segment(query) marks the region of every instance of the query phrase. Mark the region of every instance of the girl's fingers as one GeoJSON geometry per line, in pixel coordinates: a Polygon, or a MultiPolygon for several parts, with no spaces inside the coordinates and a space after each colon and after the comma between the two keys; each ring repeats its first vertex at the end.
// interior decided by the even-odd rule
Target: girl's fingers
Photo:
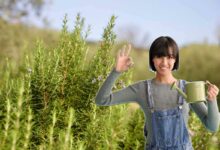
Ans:
{"type": "Polygon", "coordinates": [[[117,57],[118,59],[121,55],[121,50],[122,49],[118,50],[117,57]]]}
{"type": "Polygon", "coordinates": [[[131,44],[128,44],[127,51],[125,55],[128,56],[129,56],[129,55],[131,51],[131,44]]]}
{"type": "Polygon", "coordinates": [[[208,90],[214,90],[218,93],[219,92],[219,88],[215,85],[211,83],[208,81],[206,81],[206,83],[208,86],[208,90]]]}
{"type": "Polygon", "coordinates": [[[121,56],[125,56],[126,46],[127,45],[124,45],[121,52],[121,56]]]}
{"type": "Polygon", "coordinates": [[[215,91],[217,94],[219,91],[218,87],[214,85],[210,85],[208,88],[209,91],[215,91]]]}
{"type": "Polygon", "coordinates": [[[116,56],[120,57],[124,56],[124,45],[123,48],[118,51],[118,55],[116,56]]]}
{"type": "Polygon", "coordinates": [[[211,87],[211,88],[208,89],[207,94],[209,99],[216,99],[216,98],[218,94],[218,90],[215,89],[211,87]]]}
{"type": "Polygon", "coordinates": [[[123,48],[119,50],[119,56],[123,56],[121,57],[125,56],[129,56],[131,49],[131,45],[129,44],[130,45],[125,45],[122,47],[123,48]]]}
{"type": "Polygon", "coordinates": [[[134,62],[131,62],[129,66],[129,67],[133,67],[134,66],[134,62]]]}
{"type": "Polygon", "coordinates": [[[213,85],[213,87],[218,93],[219,91],[219,90],[217,86],[215,85],[213,85]]]}
{"type": "Polygon", "coordinates": [[[119,55],[120,57],[123,56],[123,50],[121,48],[119,51],[119,55]]]}
{"type": "Polygon", "coordinates": [[[129,57],[128,60],[127,65],[128,67],[132,67],[134,64],[134,63],[131,57],[129,57]]]}
{"type": "Polygon", "coordinates": [[[216,96],[216,92],[214,91],[210,91],[209,90],[208,95],[212,96],[216,96]]]}
{"type": "Polygon", "coordinates": [[[209,87],[213,87],[217,89],[218,89],[215,85],[211,83],[207,80],[206,79],[206,83],[209,87]]]}
{"type": "Polygon", "coordinates": [[[210,90],[209,92],[217,96],[218,94],[219,93],[215,90],[210,90]]]}
{"type": "Polygon", "coordinates": [[[127,58],[126,64],[129,65],[132,61],[131,57],[127,58]]]}
{"type": "Polygon", "coordinates": [[[210,90],[206,92],[208,93],[207,94],[209,99],[213,99],[213,97],[216,97],[216,93],[214,91],[210,90]]]}

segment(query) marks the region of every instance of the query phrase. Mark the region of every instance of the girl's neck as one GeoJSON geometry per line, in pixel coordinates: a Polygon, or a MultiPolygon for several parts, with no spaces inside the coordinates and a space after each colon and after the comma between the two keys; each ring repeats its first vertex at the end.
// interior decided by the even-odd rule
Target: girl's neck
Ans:
{"type": "Polygon", "coordinates": [[[177,81],[175,77],[174,79],[174,77],[171,73],[171,75],[163,76],[156,74],[155,80],[160,83],[165,84],[172,84],[172,83],[177,81]]]}

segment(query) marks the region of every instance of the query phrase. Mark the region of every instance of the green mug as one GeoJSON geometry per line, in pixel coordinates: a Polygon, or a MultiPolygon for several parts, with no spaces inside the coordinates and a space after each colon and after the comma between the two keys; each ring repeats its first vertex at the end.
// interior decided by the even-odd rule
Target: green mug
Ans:
{"type": "Polygon", "coordinates": [[[206,92],[205,88],[206,82],[202,81],[195,81],[191,82],[186,82],[185,87],[185,92],[187,93],[185,93],[179,88],[177,87],[175,82],[171,85],[171,89],[175,89],[185,98],[188,103],[193,103],[206,101],[206,97],[205,90],[206,92]]]}

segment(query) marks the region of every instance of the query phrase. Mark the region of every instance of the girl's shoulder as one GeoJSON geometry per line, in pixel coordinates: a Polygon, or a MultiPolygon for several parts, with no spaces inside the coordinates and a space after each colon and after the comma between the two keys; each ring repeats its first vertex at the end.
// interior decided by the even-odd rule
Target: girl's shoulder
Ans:
{"type": "Polygon", "coordinates": [[[145,80],[140,80],[136,82],[135,82],[129,86],[131,86],[131,87],[139,90],[142,91],[142,90],[145,91],[148,84],[152,79],[147,79],[145,80]]]}

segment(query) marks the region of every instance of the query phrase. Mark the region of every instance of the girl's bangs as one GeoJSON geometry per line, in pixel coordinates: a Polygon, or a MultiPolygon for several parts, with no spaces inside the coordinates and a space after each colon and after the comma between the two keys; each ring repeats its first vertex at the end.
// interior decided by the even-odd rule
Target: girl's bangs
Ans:
{"type": "Polygon", "coordinates": [[[155,56],[160,57],[164,57],[169,56],[167,57],[172,57],[176,58],[177,54],[177,52],[171,48],[160,48],[162,49],[158,49],[155,53],[155,56]]]}

